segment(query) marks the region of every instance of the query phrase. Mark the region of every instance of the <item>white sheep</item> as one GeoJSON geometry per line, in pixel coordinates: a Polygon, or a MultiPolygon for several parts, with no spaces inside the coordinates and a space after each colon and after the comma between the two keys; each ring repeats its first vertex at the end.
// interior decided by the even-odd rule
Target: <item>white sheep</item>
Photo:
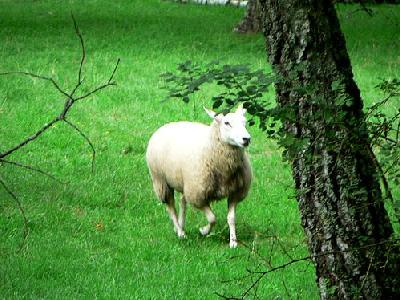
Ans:
{"type": "Polygon", "coordinates": [[[210,207],[210,203],[215,200],[219,200],[228,197],[228,209],[227,220],[230,231],[230,247],[235,248],[237,244],[235,225],[235,210],[237,203],[245,198],[249,190],[251,182],[251,168],[245,148],[250,143],[250,136],[246,128],[246,120],[245,116],[246,110],[240,105],[235,112],[224,115],[205,109],[208,114],[213,120],[210,126],[199,123],[189,122],[175,122],[164,125],[153,134],[149,142],[146,154],[146,158],[152,179],[154,190],[160,201],[167,205],[167,210],[174,226],[175,231],[180,239],[185,237],[184,227],[185,223],[186,204],[189,203],[204,212],[209,224],[199,229],[202,235],[208,235],[216,221],[216,217],[210,207]],[[174,189],[182,194],[180,203],[179,218],[176,213],[174,198],[174,189]]]}

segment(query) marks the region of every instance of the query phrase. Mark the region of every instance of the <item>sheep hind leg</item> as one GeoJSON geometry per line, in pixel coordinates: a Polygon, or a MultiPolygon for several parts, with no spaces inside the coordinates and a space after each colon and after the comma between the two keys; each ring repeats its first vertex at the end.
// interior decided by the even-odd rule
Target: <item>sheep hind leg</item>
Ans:
{"type": "Polygon", "coordinates": [[[166,203],[167,207],[167,211],[174,226],[174,230],[179,238],[184,238],[186,237],[185,233],[179,223],[176,210],[175,205],[173,194],[172,192],[171,194],[168,198],[168,200],[166,203]]]}
{"type": "Polygon", "coordinates": [[[208,235],[215,224],[216,223],[216,219],[215,215],[211,209],[210,206],[206,206],[201,209],[204,213],[208,221],[208,224],[204,226],[199,229],[201,234],[204,236],[208,235]]]}
{"type": "Polygon", "coordinates": [[[180,207],[178,221],[180,228],[184,231],[185,224],[186,212],[186,206],[187,206],[185,197],[183,196],[185,195],[181,195],[180,202],[180,207]]]}

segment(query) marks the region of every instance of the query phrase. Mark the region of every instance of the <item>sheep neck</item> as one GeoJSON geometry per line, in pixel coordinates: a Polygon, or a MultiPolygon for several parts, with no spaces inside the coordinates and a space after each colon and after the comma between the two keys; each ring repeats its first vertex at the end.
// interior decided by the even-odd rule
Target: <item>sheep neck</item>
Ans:
{"type": "Polygon", "coordinates": [[[226,143],[221,140],[220,132],[218,122],[214,121],[211,126],[211,138],[212,142],[209,149],[210,150],[209,157],[211,164],[213,167],[212,171],[221,174],[225,174],[225,176],[230,177],[243,165],[243,161],[244,151],[243,149],[226,143]]]}

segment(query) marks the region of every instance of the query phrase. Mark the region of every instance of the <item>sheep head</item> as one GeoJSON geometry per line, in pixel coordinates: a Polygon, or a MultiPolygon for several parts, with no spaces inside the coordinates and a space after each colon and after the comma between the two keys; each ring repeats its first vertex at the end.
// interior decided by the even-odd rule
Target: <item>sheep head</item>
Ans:
{"type": "Polygon", "coordinates": [[[243,148],[248,146],[250,142],[251,137],[246,128],[246,109],[243,108],[242,104],[240,104],[235,112],[232,112],[225,115],[217,113],[204,107],[207,114],[218,124],[221,138],[222,142],[238,147],[243,148]]]}

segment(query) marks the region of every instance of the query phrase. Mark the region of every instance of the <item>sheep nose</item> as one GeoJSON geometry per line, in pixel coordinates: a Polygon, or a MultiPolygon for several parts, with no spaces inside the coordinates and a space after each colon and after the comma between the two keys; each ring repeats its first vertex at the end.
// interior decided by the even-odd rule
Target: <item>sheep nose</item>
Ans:
{"type": "Polygon", "coordinates": [[[243,144],[244,146],[248,146],[250,142],[250,139],[252,138],[248,137],[244,137],[243,140],[243,144]]]}

